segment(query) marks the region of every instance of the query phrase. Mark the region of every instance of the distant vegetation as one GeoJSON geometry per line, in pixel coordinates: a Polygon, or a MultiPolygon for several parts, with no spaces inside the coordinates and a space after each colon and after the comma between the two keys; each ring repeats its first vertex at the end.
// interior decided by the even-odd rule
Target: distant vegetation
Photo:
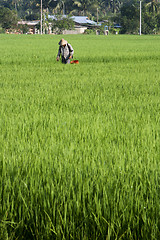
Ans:
{"type": "MultiPolygon", "coordinates": [[[[121,33],[128,33],[137,34],[139,30],[139,10],[140,6],[139,1],[133,0],[121,0],[123,1],[115,0],[110,1],[104,0],[43,0],[43,12],[45,15],[49,13],[59,15],[59,14],[84,15],[88,16],[91,19],[100,21],[107,20],[106,24],[109,26],[113,26],[115,22],[121,25],[121,33]]],[[[29,1],[23,0],[1,0],[0,5],[0,24],[2,29],[6,29],[8,26],[13,27],[14,23],[9,21],[16,12],[17,18],[28,20],[40,19],[40,0],[33,0],[29,1]],[[8,19],[7,26],[3,24],[5,23],[4,18],[8,19]],[[7,9],[14,10],[14,14],[7,9]]],[[[142,3],[142,34],[149,34],[158,33],[160,30],[160,2],[157,0],[143,0],[142,3]]]]}
{"type": "Polygon", "coordinates": [[[63,65],[56,61],[59,40],[63,36],[39,35],[32,36],[24,35],[1,35],[0,53],[0,144],[0,239],[5,240],[27,239],[32,240],[107,240],[154,240],[160,239],[160,170],[159,166],[160,146],[160,99],[159,95],[160,79],[160,36],[128,36],[124,35],[114,36],[92,36],[80,35],[66,36],[67,40],[71,43],[75,51],[74,59],[79,59],[80,65],[63,65]]]}

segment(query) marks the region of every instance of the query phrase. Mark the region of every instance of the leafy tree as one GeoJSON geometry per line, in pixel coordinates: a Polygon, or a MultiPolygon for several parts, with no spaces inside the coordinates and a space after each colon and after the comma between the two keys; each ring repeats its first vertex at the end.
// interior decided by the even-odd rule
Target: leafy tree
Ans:
{"type": "Polygon", "coordinates": [[[121,32],[124,33],[138,33],[139,27],[139,8],[137,2],[132,2],[134,3],[127,2],[126,4],[125,2],[121,8],[121,16],[120,16],[122,28],[121,32]]]}
{"type": "Polygon", "coordinates": [[[37,1],[30,0],[28,1],[27,1],[23,4],[22,9],[22,15],[21,13],[22,18],[23,18],[27,20],[36,20],[40,18],[40,9],[36,2],[37,1]]]}
{"type": "Polygon", "coordinates": [[[8,9],[10,8],[0,7],[0,19],[1,27],[5,29],[7,29],[12,28],[17,26],[17,24],[18,20],[17,15],[15,11],[8,9]]]}
{"type": "Polygon", "coordinates": [[[60,34],[64,31],[62,30],[69,30],[74,29],[74,24],[73,20],[69,17],[63,18],[65,17],[57,16],[55,17],[58,19],[54,20],[53,20],[52,24],[54,31],[55,29],[57,33],[60,34]]]}
{"type": "Polygon", "coordinates": [[[18,11],[21,10],[23,3],[24,0],[1,0],[0,2],[0,6],[6,7],[12,10],[18,11]]]}
{"type": "Polygon", "coordinates": [[[8,0],[1,0],[0,2],[0,6],[3,7],[10,8],[11,6],[11,0],[10,1],[8,0]]]}
{"type": "Polygon", "coordinates": [[[68,14],[73,10],[74,6],[73,3],[74,5],[74,0],[65,0],[64,3],[65,13],[68,14]]]}

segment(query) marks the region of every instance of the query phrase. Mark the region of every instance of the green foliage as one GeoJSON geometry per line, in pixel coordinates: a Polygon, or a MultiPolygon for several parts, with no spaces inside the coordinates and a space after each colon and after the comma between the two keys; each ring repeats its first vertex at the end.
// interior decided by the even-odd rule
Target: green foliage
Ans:
{"type": "Polygon", "coordinates": [[[128,2],[124,4],[123,5],[121,8],[121,22],[122,28],[121,32],[124,33],[134,33],[138,34],[139,28],[139,11],[138,7],[136,3],[135,4],[133,3],[128,2]]]}
{"type": "MultiPolygon", "coordinates": [[[[97,1],[89,0],[58,0],[54,1],[48,0],[43,0],[42,5],[43,11],[52,14],[56,15],[60,14],[75,15],[85,15],[92,19],[97,20],[97,12],[98,14],[99,20],[111,20],[118,23],[122,26],[121,33],[127,33],[138,34],[139,30],[139,2],[132,0],[121,0],[123,1],[115,0],[110,1],[102,0],[95,0],[97,1]]],[[[8,8],[11,10],[15,10],[19,18],[27,20],[36,20],[40,19],[41,0],[32,0],[28,1],[22,0],[0,0],[0,6],[3,7],[8,8]]],[[[160,12],[160,3],[155,0],[146,0],[142,2],[142,33],[145,34],[157,33],[160,29],[160,25],[159,23],[158,16],[160,12]]],[[[68,29],[68,24],[59,22],[58,24],[60,27],[59,29],[63,28],[64,24],[68,29]]],[[[60,29],[59,32],[63,32],[60,29]]]]}
{"type": "Polygon", "coordinates": [[[27,24],[23,25],[22,26],[21,24],[20,29],[23,33],[24,34],[28,32],[29,30],[29,28],[27,24]]]}
{"type": "Polygon", "coordinates": [[[160,104],[159,91],[160,79],[159,36],[131,36],[121,35],[97,36],[81,35],[67,36],[66,40],[72,44],[80,65],[63,65],[55,60],[58,48],[58,42],[63,36],[36,35],[32,36],[24,35],[1,35],[0,53],[0,133],[0,235],[2,239],[57,240],[68,239],[81,240],[101,239],[120,240],[132,239],[151,240],[160,239],[159,221],[160,217],[160,193],[159,189],[160,179],[159,159],[160,153],[160,104]]]}
{"type": "Polygon", "coordinates": [[[63,31],[64,30],[70,30],[74,29],[74,24],[73,20],[69,17],[56,16],[56,20],[53,20],[52,24],[54,32],[55,30],[57,34],[61,34],[63,31]]]}
{"type": "Polygon", "coordinates": [[[154,18],[150,15],[145,14],[142,25],[142,32],[145,34],[153,34],[154,32],[155,27],[156,23],[156,19],[154,16],[154,18]]]}
{"type": "Polygon", "coordinates": [[[120,29],[115,28],[111,28],[109,31],[109,33],[114,34],[118,34],[120,31],[120,29]]]}
{"type": "Polygon", "coordinates": [[[96,34],[96,30],[94,29],[86,29],[84,33],[84,34],[95,35],[96,34]]]}
{"type": "Polygon", "coordinates": [[[2,28],[0,24],[0,34],[3,33],[5,33],[5,29],[2,28]]]}
{"type": "MultiPolygon", "coordinates": [[[[122,27],[121,33],[136,33],[136,35],[139,31],[139,7],[136,1],[132,3],[130,1],[128,2],[123,4],[123,5],[121,8],[121,13],[120,20],[122,27]]],[[[160,5],[154,1],[152,1],[146,4],[142,2],[142,33],[145,34],[151,34],[155,33],[160,29],[160,25],[158,19],[159,13],[159,9],[160,5]]]]}
{"type": "Polygon", "coordinates": [[[146,6],[148,10],[149,13],[153,14],[154,17],[157,13],[159,13],[160,4],[159,1],[155,0],[152,0],[146,4],[146,6]]]}
{"type": "Polygon", "coordinates": [[[1,27],[5,29],[7,29],[17,26],[17,22],[18,22],[17,16],[15,12],[10,10],[10,9],[4,7],[0,7],[0,19],[1,27]]]}
{"type": "Polygon", "coordinates": [[[158,29],[160,29],[160,14],[157,14],[156,19],[156,21],[158,29]]]}
{"type": "Polygon", "coordinates": [[[98,5],[97,5],[95,0],[73,0],[74,3],[72,4],[77,7],[78,11],[82,13],[81,14],[85,15],[89,13],[91,9],[93,11],[91,12],[96,12],[98,5]]]}

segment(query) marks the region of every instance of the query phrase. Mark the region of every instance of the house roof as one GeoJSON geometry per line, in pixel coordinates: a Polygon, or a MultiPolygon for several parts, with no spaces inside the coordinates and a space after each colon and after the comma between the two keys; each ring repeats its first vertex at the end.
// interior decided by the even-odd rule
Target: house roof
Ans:
{"type": "Polygon", "coordinates": [[[98,25],[97,24],[95,21],[89,20],[90,19],[86,16],[72,16],[71,19],[73,19],[74,22],[81,24],[98,25]]]}
{"type": "MultiPolygon", "coordinates": [[[[48,15],[48,18],[52,20],[57,20],[57,16],[55,15],[48,15]]],[[[59,16],[59,18],[66,18],[68,16],[66,15],[61,15],[63,16],[59,16]]]]}
{"type": "Polygon", "coordinates": [[[122,27],[118,24],[114,24],[114,28],[120,28],[122,27]]]}
{"type": "Polygon", "coordinates": [[[33,21],[18,21],[18,25],[23,25],[27,24],[29,26],[33,26],[37,25],[40,21],[41,20],[37,20],[33,21]]]}
{"type": "MultiPolygon", "coordinates": [[[[98,25],[95,21],[89,20],[90,19],[86,16],[72,16],[70,17],[75,23],[83,25],[92,25],[97,26],[98,25]]],[[[54,15],[48,15],[48,19],[49,18],[53,20],[55,20],[58,18],[54,15]]],[[[66,15],[62,15],[62,18],[66,18],[68,16],[66,15]]]]}

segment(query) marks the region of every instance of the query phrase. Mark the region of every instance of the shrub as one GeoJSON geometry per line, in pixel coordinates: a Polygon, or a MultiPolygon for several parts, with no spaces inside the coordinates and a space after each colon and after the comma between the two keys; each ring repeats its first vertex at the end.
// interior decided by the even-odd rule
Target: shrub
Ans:
{"type": "Polygon", "coordinates": [[[96,33],[95,29],[86,29],[84,33],[84,34],[95,35],[96,33]]]}

